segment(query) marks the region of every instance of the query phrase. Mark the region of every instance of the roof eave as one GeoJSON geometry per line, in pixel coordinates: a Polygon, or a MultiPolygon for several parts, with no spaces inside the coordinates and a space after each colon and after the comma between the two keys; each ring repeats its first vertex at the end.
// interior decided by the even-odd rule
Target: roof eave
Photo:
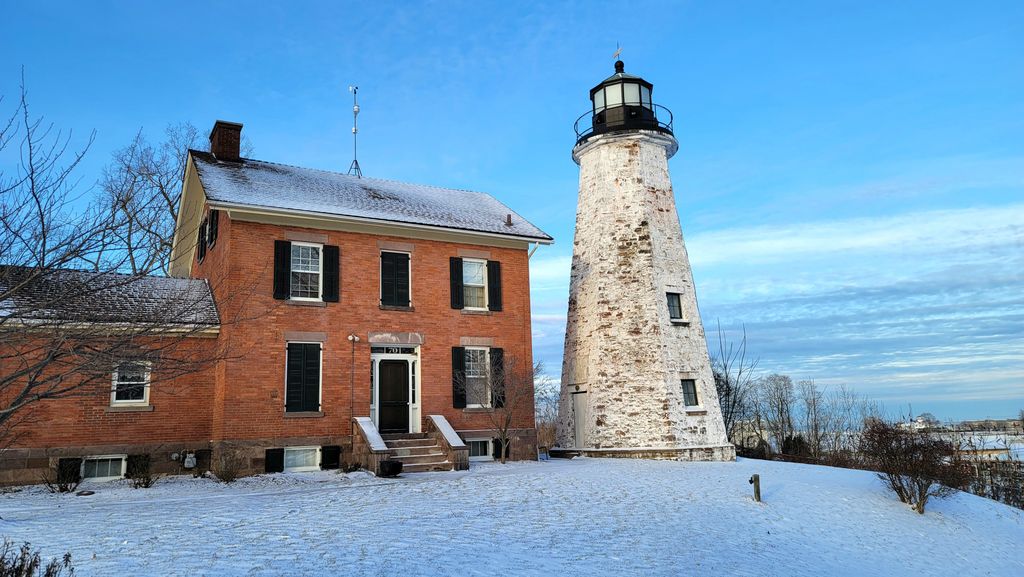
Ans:
{"type": "Polygon", "coordinates": [[[207,196],[207,204],[212,208],[259,214],[270,214],[332,220],[339,222],[344,222],[387,225],[422,230],[432,230],[472,236],[479,236],[515,240],[524,242],[548,245],[554,244],[554,239],[547,235],[539,237],[498,233],[494,232],[416,223],[411,223],[402,221],[345,215],[285,208],[220,201],[207,196]]]}

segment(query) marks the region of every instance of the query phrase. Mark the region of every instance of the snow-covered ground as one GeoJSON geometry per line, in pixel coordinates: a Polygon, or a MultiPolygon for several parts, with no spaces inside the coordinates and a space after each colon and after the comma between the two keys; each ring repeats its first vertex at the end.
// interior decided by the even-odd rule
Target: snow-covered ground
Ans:
{"type": "Polygon", "coordinates": [[[88,497],[50,495],[37,487],[0,495],[0,534],[18,542],[29,541],[52,557],[70,550],[81,575],[672,575],[909,576],[1024,575],[1024,512],[965,493],[931,503],[923,517],[898,502],[871,473],[795,464],[747,460],[730,463],[689,463],[598,459],[475,465],[469,472],[412,474],[397,480],[377,479],[365,473],[343,475],[330,472],[260,476],[224,485],[206,479],[166,478],[149,490],[134,490],[123,483],[82,485],[97,492],[88,497]],[[764,504],[753,503],[748,479],[754,471],[761,475],[764,504]]]}

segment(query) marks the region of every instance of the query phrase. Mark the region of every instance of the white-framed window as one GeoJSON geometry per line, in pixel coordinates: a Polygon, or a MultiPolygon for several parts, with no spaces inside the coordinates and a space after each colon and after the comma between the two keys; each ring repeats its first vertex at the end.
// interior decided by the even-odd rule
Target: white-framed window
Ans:
{"type": "Polygon", "coordinates": [[[466,407],[486,408],[490,406],[489,367],[489,348],[465,347],[465,371],[466,407]]]}
{"type": "Polygon", "coordinates": [[[101,455],[85,457],[82,461],[81,470],[81,478],[97,481],[108,481],[123,478],[126,472],[127,460],[127,455],[101,455]]]}
{"type": "Polygon", "coordinates": [[[149,404],[150,374],[150,363],[146,361],[127,361],[119,364],[113,371],[111,398],[111,405],[129,405],[144,406],[149,404]]]}
{"type": "Polygon", "coordinates": [[[286,447],[284,450],[284,472],[290,472],[316,471],[320,469],[320,454],[321,448],[317,446],[311,447],[286,447]]]}
{"type": "Polygon", "coordinates": [[[290,298],[296,300],[322,300],[323,271],[322,252],[323,246],[319,244],[292,242],[291,247],[290,278],[290,298]]]}
{"type": "Polygon", "coordinates": [[[462,262],[463,270],[463,305],[465,309],[487,310],[488,306],[487,297],[487,261],[483,260],[463,258],[462,262]]]}
{"type": "Polygon", "coordinates": [[[670,321],[684,321],[681,303],[681,294],[669,292],[667,295],[667,303],[669,311],[670,321]]]}
{"type": "Polygon", "coordinates": [[[695,407],[699,406],[699,401],[696,386],[696,381],[693,379],[682,379],[681,384],[684,401],[684,405],[687,407],[695,407]]]}
{"type": "Polygon", "coordinates": [[[465,442],[469,450],[469,461],[493,461],[492,440],[487,438],[482,439],[466,439],[465,442]]]}

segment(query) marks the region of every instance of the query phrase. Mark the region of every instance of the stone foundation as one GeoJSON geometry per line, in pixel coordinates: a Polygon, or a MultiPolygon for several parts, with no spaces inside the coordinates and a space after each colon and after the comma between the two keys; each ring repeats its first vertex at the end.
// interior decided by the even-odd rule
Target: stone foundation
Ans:
{"type": "Polygon", "coordinates": [[[731,445],[711,447],[683,448],[633,448],[611,449],[575,449],[572,451],[580,456],[602,458],[626,458],[660,460],[693,461],[735,461],[735,446],[731,445]]]}

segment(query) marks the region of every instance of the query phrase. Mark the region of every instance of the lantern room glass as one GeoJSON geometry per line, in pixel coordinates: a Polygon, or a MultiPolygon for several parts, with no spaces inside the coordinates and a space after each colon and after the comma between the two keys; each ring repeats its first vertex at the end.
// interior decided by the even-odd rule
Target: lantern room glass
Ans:
{"type": "Polygon", "coordinates": [[[635,83],[624,83],[624,88],[625,104],[635,106],[640,105],[640,85],[635,83]]]}
{"type": "Polygon", "coordinates": [[[645,108],[652,109],[651,94],[650,89],[646,86],[641,86],[641,94],[642,104],[645,108]]]}
{"type": "Polygon", "coordinates": [[[594,112],[596,113],[604,110],[605,106],[605,98],[604,89],[594,92],[594,112]]]}
{"type": "Polygon", "coordinates": [[[622,105],[622,91],[621,84],[616,84],[605,88],[607,108],[610,108],[622,105]]]}

